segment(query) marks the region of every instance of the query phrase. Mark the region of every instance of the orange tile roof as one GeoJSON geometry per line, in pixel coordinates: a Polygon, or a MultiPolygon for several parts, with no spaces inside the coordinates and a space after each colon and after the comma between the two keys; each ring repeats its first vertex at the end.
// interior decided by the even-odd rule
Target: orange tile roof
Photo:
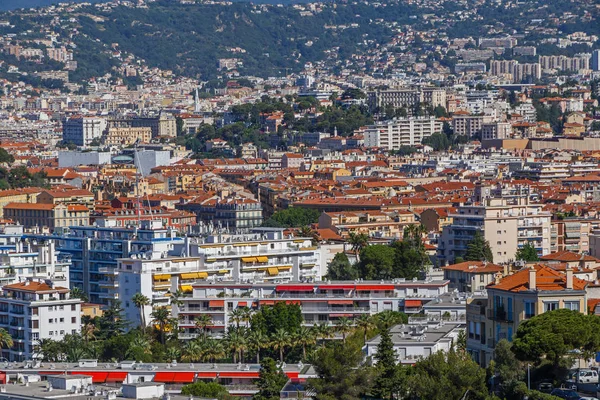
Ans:
{"type": "Polygon", "coordinates": [[[70,291],[69,289],[62,287],[56,287],[52,288],[46,282],[24,281],[26,282],[21,282],[13,284],[3,286],[3,289],[15,290],[33,292],[52,292],[56,291],[65,293],[70,291]]]}
{"type": "Polygon", "coordinates": [[[562,252],[557,252],[542,256],[540,260],[549,261],[574,262],[577,261],[585,261],[600,262],[600,259],[594,257],[589,255],[581,254],[576,253],[568,251],[560,251],[562,252]]]}
{"type": "Polygon", "coordinates": [[[474,274],[491,273],[503,272],[503,267],[499,265],[488,263],[481,261],[468,261],[460,263],[449,265],[442,268],[444,270],[458,271],[472,273],[474,274]]]}
{"type": "MultiPolygon", "coordinates": [[[[544,265],[537,265],[533,267],[536,272],[536,289],[542,291],[562,291],[566,290],[566,275],[560,272],[554,270],[544,265]]],[[[517,292],[525,291],[529,290],[530,285],[529,276],[530,268],[523,268],[515,273],[506,277],[502,278],[498,284],[492,284],[487,286],[488,289],[497,289],[506,291],[517,292]]],[[[573,290],[586,290],[587,282],[579,278],[573,277],[573,290]]]]}

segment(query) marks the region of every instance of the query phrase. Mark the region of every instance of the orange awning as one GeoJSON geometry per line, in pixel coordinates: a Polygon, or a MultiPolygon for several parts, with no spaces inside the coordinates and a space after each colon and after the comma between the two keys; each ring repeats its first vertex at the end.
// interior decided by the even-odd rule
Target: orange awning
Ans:
{"type": "Polygon", "coordinates": [[[128,372],[109,372],[107,377],[106,382],[123,382],[127,379],[128,372]]]}
{"type": "Polygon", "coordinates": [[[153,380],[154,382],[167,383],[172,383],[174,379],[174,372],[156,372],[153,380]]]}
{"type": "Polygon", "coordinates": [[[195,373],[193,372],[176,372],[174,373],[173,382],[176,383],[191,383],[194,381],[195,373]]]}
{"type": "Polygon", "coordinates": [[[333,305],[353,305],[355,301],[351,300],[328,300],[328,304],[333,305]]]}
{"type": "Polygon", "coordinates": [[[217,374],[216,372],[198,372],[197,374],[197,378],[208,378],[215,379],[217,374]]]}
{"type": "Polygon", "coordinates": [[[243,301],[241,301],[237,303],[237,306],[240,307],[245,307],[247,306],[247,302],[245,301],[241,302],[243,301]]]}
{"type": "Polygon", "coordinates": [[[209,308],[215,308],[224,307],[224,300],[213,300],[209,301],[209,308]]]}
{"type": "Polygon", "coordinates": [[[422,303],[421,300],[405,300],[404,303],[404,307],[421,307],[422,303]]]}
{"type": "Polygon", "coordinates": [[[275,303],[275,301],[273,300],[262,300],[264,301],[260,301],[261,306],[262,305],[266,305],[268,306],[270,305],[274,305],[275,303]]]}

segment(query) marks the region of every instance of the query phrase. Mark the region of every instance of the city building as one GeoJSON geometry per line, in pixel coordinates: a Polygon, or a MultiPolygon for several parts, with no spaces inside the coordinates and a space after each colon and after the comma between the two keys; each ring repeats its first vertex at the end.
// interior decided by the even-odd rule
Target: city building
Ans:
{"type": "Polygon", "coordinates": [[[397,150],[404,146],[411,146],[420,145],[423,139],[428,137],[436,133],[442,133],[443,123],[433,117],[412,117],[410,118],[399,118],[387,121],[379,122],[374,125],[370,125],[363,131],[364,139],[364,145],[367,147],[374,147],[383,148],[389,150],[397,150]]]}
{"type": "Polygon", "coordinates": [[[472,293],[483,292],[487,285],[494,282],[496,274],[500,273],[504,273],[504,267],[499,265],[482,261],[468,261],[460,263],[449,265],[442,267],[445,279],[450,281],[450,287],[456,289],[460,292],[472,293]]]}
{"type": "Polygon", "coordinates": [[[106,134],[103,138],[104,145],[125,146],[140,143],[149,143],[152,137],[152,129],[149,127],[115,127],[111,128],[108,128],[106,134]]]}
{"type": "Polygon", "coordinates": [[[72,143],[79,146],[90,146],[92,142],[96,139],[99,141],[107,127],[107,121],[103,118],[80,116],[74,116],[63,120],[63,133],[62,140],[66,143],[72,143]]]}
{"type": "Polygon", "coordinates": [[[45,228],[52,231],[59,227],[66,227],[76,225],[89,225],[90,210],[87,206],[76,204],[69,205],[65,204],[22,203],[9,203],[4,208],[4,217],[24,226],[27,229],[36,229],[41,230],[45,228]]]}
{"type": "Polygon", "coordinates": [[[62,340],[66,334],[72,334],[79,333],[81,329],[81,300],[69,297],[70,292],[68,288],[56,286],[51,280],[40,280],[28,279],[22,282],[2,286],[3,296],[0,300],[0,328],[4,329],[12,336],[14,344],[12,348],[2,350],[2,356],[11,361],[19,361],[30,360],[37,357],[35,347],[38,341],[46,339],[55,340],[62,340]]]}

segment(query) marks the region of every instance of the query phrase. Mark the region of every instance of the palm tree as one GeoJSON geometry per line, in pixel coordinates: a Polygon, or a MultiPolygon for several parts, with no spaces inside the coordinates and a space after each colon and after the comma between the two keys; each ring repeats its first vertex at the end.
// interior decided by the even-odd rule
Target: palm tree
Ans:
{"type": "Polygon", "coordinates": [[[144,355],[151,354],[151,345],[149,340],[145,336],[141,335],[136,335],[138,336],[133,337],[125,354],[125,359],[135,358],[139,355],[144,355]]]}
{"type": "Polygon", "coordinates": [[[202,343],[196,340],[190,340],[183,346],[182,351],[182,360],[190,362],[196,362],[200,360],[205,349],[203,348],[202,343]]]}
{"type": "Polygon", "coordinates": [[[311,238],[312,245],[317,245],[319,241],[319,237],[318,233],[309,226],[302,226],[298,231],[298,233],[299,237],[306,238],[311,238]]]}
{"type": "Polygon", "coordinates": [[[302,346],[303,356],[303,361],[307,360],[306,359],[306,347],[312,345],[316,343],[316,338],[312,329],[302,326],[298,331],[295,336],[295,343],[296,343],[302,346]]]}
{"type": "Polygon", "coordinates": [[[356,327],[363,330],[364,336],[364,343],[366,343],[367,339],[368,330],[374,327],[374,323],[373,319],[370,315],[366,314],[361,314],[356,320],[355,318],[355,323],[356,327]]]}
{"type": "Polygon", "coordinates": [[[337,321],[336,326],[336,330],[342,334],[343,341],[344,345],[346,340],[346,335],[351,332],[354,328],[353,323],[349,318],[345,317],[342,317],[337,321]]]}
{"type": "Polygon", "coordinates": [[[376,315],[378,328],[380,329],[390,329],[394,325],[401,323],[401,317],[397,313],[390,311],[384,311],[376,315]]]}
{"type": "Polygon", "coordinates": [[[238,307],[230,311],[230,316],[231,320],[235,323],[237,329],[238,327],[239,329],[240,322],[244,317],[244,311],[240,308],[238,307]]]}
{"type": "Polygon", "coordinates": [[[0,350],[4,348],[12,348],[14,344],[11,335],[4,329],[0,328],[0,350]]]}
{"type": "Polygon", "coordinates": [[[462,353],[466,353],[466,344],[467,340],[465,330],[460,330],[458,333],[456,340],[457,348],[458,351],[462,353]]]}
{"type": "Polygon", "coordinates": [[[92,323],[87,323],[82,327],[81,334],[82,338],[85,340],[86,344],[91,340],[95,340],[96,339],[95,332],[98,330],[96,326],[92,323]]]}
{"type": "Polygon", "coordinates": [[[274,349],[279,350],[280,360],[283,364],[284,352],[285,348],[291,344],[291,337],[289,333],[283,328],[278,328],[273,334],[271,338],[271,345],[274,349]]]}
{"type": "Polygon", "coordinates": [[[324,347],[325,345],[325,339],[333,338],[334,334],[334,333],[331,326],[330,326],[325,323],[320,324],[313,327],[316,333],[316,336],[322,339],[321,346],[324,347]]]}
{"type": "Polygon", "coordinates": [[[225,340],[229,348],[233,353],[233,362],[243,362],[243,351],[247,349],[248,345],[244,333],[245,332],[243,329],[235,328],[236,329],[229,328],[226,335],[225,340]]]}
{"type": "Polygon", "coordinates": [[[161,336],[161,342],[164,346],[165,342],[165,330],[167,326],[171,320],[170,316],[170,312],[166,306],[162,306],[155,309],[151,314],[152,318],[153,318],[154,322],[158,324],[161,336]]]}
{"type": "Polygon", "coordinates": [[[358,261],[359,254],[363,248],[367,246],[369,241],[369,236],[364,233],[360,233],[350,232],[349,235],[348,242],[351,246],[351,249],[354,253],[358,261]]]}
{"type": "Polygon", "coordinates": [[[216,360],[224,358],[226,355],[225,349],[221,341],[219,341],[212,339],[206,340],[206,349],[203,354],[204,361],[216,362],[216,360]]]}
{"type": "Polygon", "coordinates": [[[166,350],[165,354],[167,358],[167,360],[178,360],[181,354],[181,352],[178,348],[174,347],[168,347],[166,350]]]}
{"type": "Polygon", "coordinates": [[[150,305],[150,301],[148,297],[138,292],[132,297],[132,301],[135,306],[139,309],[141,327],[144,328],[146,327],[145,315],[144,310],[145,306],[146,306],[150,305]]]}
{"type": "Polygon", "coordinates": [[[84,302],[88,302],[88,298],[84,291],[80,288],[78,287],[74,287],[70,292],[70,298],[76,298],[80,299],[84,302]]]}
{"type": "Polygon", "coordinates": [[[247,337],[249,348],[256,350],[256,363],[260,365],[260,349],[265,348],[269,345],[268,338],[262,331],[258,330],[250,331],[247,337]]]}
{"type": "Polygon", "coordinates": [[[58,361],[61,351],[60,347],[60,343],[51,339],[40,339],[36,341],[35,348],[36,358],[40,356],[42,357],[42,361],[50,362],[54,362],[58,361]]]}
{"type": "Polygon", "coordinates": [[[181,298],[185,296],[185,293],[181,290],[177,290],[173,293],[171,293],[170,301],[170,305],[173,306],[173,305],[179,307],[183,305],[184,304],[181,298]]]}
{"type": "Polygon", "coordinates": [[[207,331],[207,327],[213,324],[212,317],[208,314],[201,314],[201,315],[195,318],[195,327],[200,330],[203,334],[203,338],[206,339],[207,331]]]}
{"type": "Polygon", "coordinates": [[[242,311],[242,315],[241,322],[247,323],[251,321],[250,320],[252,316],[252,311],[250,308],[246,307],[242,307],[240,308],[242,311]]]}

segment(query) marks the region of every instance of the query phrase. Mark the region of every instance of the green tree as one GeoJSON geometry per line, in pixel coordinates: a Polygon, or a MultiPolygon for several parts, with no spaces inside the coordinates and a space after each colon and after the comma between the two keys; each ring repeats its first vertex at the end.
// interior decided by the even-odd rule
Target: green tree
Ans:
{"type": "Polygon", "coordinates": [[[75,298],[80,299],[84,302],[88,302],[89,300],[87,294],[79,287],[73,287],[75,288],[71,289],[70,296],[70,298],[75,298]]]}
{"type": "Polygon", "coordinates": [[[207,328],[212,325],[213,321],[212,318],[213,317],[208,314],[202,314],[195,318],[194,322],[196,329],[200,330],[202,334],[204,339],[206,339],[207,332],[207,328]]]}
{"type": "Polygon", "coordinates": [[[285,329],[279,327],[271,336],[270,341],[271,345],[274,349],[279,351],[280,362],[284,362],[284,355],[285,349],[291,345],[291,341],[292,337],[285,329]]]}
{"type": "Polygon", "coordinates": [[[155,309],[151,314],[153,321],[158,325],[159,333],[160,331],[161,342],[164,346],[165,342],[165,336],[166,330],[169,325],[170,321],[170,313],[169,309],[165,306],[160,306],[155,309]]]}
{"type": "Polygon", "coordinates": [[[366,233],[361,233],[349,232],[348,242],[351,246],[351,250],[355,253],[358,259],[358,254],[366,247],[368,246],[369,242],[369,237],[366,233]]]}
{"type": "Polygon", "coordinates": [[[331,262],[329,263],[327,272],[326,279],[331,280],[356,280],[359,276],[358,271],[355,267],[351,265],[346,254],[342,252],[336,254],[331,262]]]}
{"type": "Polygon", "coordinates": [[[394,269],[396,252],[392,247],[385,245],[370,245],[363,249],[360,254],[360,261],[358,264],[358,269],[360,277],[366,280],[373,280],[390,279],[394,277],[394,269]]]}
{"type": "Polygon", "coordinates": [[[295,304],[286,304],[282,302],[278,302],[273,306],[262,306],[260,310],[252,315],[251,320],[251,330],[259,330],[268,336],[273,335],[277,330],[282,329],[291,334],[295,334],[300,328],[302,324],[302,316],[299,305],[295,304]]]}
{"type": "Polygon", "coordinates": [[[256,363],[260,363],[260,350],[269,346],[269,341],[267,336],[260,330],[250,330],[247,338],[248,342],[248,345],[250,349],[255,351],[256,359],[256,363]]]}
{"type": "Polygon", "coordinates": [[[434,151],[444,151],[449,149],[451,144],[448,138],[445,134],[441,133],[435,133],[430,136],[423,139],[422,144],[432,147],[434,151]]]}
{"type": "Polygon", "coordinates": [[[181,394],[187,396],[194,396],[204,398],[208,398],[222,400],[226,400],[233,399],[233,396],[230,395],[225,387],[217,382],[203,382],[199,381],[191,384],[184,385],[181,390],[181,394]]]}
{"type": "Polygon", "coordinates": [[[303,226],[308,226],[317,222],[320,214],[317,210],[299,207],[291,207],[289,208],[275,212],[270,218],[263,222],[263,226],[270,227],[299,228],[303,226]]]}
{"type": "Polygon", "coordinates": [[[377,348],[377,352],[374,357],[377,362],[376,367],[376,376],[372,393],[375,397],[385,399],[392,399],[396,397],[395,395],[400,392],[404,383],[405,374],[403,368],[397,364],[397,357],[391,337],[389,329],[385,329],[380,332],[379,342],[377,348]]]}
{"type": "Polygon", "coordinates": [[[13,347],[13,339],[11,335],[4,329],[0,328],[0,350],[3,349],[8,349],[13,347]]]}
{"type": "Polygon", "coordinates": [[[488,392],[486,385],[486,372],[476,364],[467,353],[460,353],[453,351],[446,352],[437,352],[426,358],[419,361],[413,366],[408,381],[408,387],[412,396],[422,399],[435,400],[460,399],[486,399],[488,392]]]}
{"type": "Polygon", "coordinates": [[[482,261],[493,262],[493,256],[489,242],[484,238],[480,231],[476,231],[476,232],[472,240],[468,243],[467,248],[464,258],[465,261],[482,261]]]}
{"type": "Polygon", "coordinates": [[[270,358],[264,358],[260,364],[261,366],[258,380],[257,380],[256,384],[259,391],[253,396],[253,400],[279,400],[281,390],[288,380],[287,376],[277,366],[274,360],[270,358]]]}
{"type": "Polygon", "coordinates": [[[363,332],[363,340],[365,344],[367,340],[368,331],[374,327],[375,327],[375,323],[374,319],[375,318],[370,315],[366,314],[361,314],[357,319],[356,317],[355,322],[357,329],[361,329],[363,332]]]}
{"type": "Polygon", "coordinates": [[[342,334],[343,343],[347,342],[346,341],[346,336],[353,331],[354,327],[353,322],[352,320],[346,317],[341,317],[336,323],[336,330],[340,333],[342,334]]]}
{"type": "Polygon", "coordinates": [[[517,250],[516,255],[516,259],[528,262],[532,262],[539,261],[539,257],[537,251],[532,243],[528,241],[525,245],[517,250]]]}
{"type": "Polygon", "coordinates": [[[100,318],[99,331],[102,336],[106,338],[112,337],[121,334],[126,328],[128,324],[123,315],[123,309],[119,300],[112,300],[109,304],[108,308],[105,310],[100,318]]]}
{"type": "Polygon", "coordinates": [[[302,326],[294,336],[294,342],[302,346],[302,350],[303,360],[306,361],[306,347],[316,344],[316,338],[313,330],[304,326],[302,326]]]}
{"type": "Polygon", "coordinates": [[[134,305],[138,308],[140,317],[140,325],[142,328],[146,328],[145,314],[144,310],[145,306],[146,306],[150,305],[150,301],[148,297],[138,292],[132,297],[132,301],[134,305]]]}
{"type": "Polygon", "coordinates": [[[0,163],[12,164],[15,161],[13,156],[9,153],[3,148],[0,148],[0,163]]]}

